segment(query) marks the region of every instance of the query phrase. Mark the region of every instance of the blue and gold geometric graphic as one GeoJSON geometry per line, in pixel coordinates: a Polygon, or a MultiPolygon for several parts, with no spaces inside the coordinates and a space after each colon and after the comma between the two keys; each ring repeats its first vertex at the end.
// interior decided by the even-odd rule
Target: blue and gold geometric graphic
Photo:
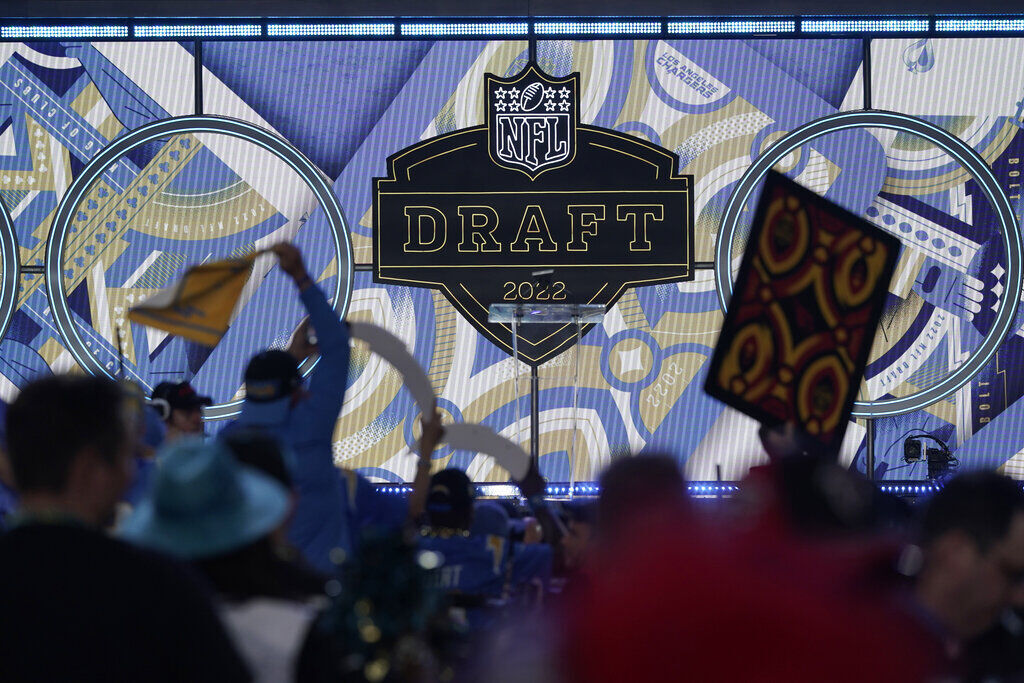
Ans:
{"type": "MultiPolygon", "coordinates": [[[[279,158],[246,141],[212,133],[176,133],[133,150],[105,168],[75,211],[61,254],[61,290],[76,331],[99,364],[116,368],[115,329],[123,330],[128,373],[145,385],[185,377],[222,404],[237,399],[244,360],[257,349],[285,342],[303,314],[293,287],[272,263],[255,273],[224,342],[212,351],[124,322],[127,308],[180,276],[188,265],[250,253],[284,237],[297,241],[325,292],[348,298],[348,317],[381,324],[403,339],[428,372],[445,418],[487,424],[509,438],[527,441],[529,406],[525,380],[530,372],[477,333],[445,299],[430,291],[375,283],[359,266],[371,263],[371,178],[385,176],[388,155],[428,138],[484,123],[483,73],[513,76],[528,62],[526,41],[204,42],[201,113],[245,120],[293,144],[330,179],[344,214],[357,272],[347,282],[331,224],[308,185],[279,158]]],[[[673,453],[693,478],[738,478],[760,457],[754,424],[701,391],[722,316],[713,269],[720,223],[734,189],[752,163],[793,130],[820,117],[863,107],[861,40],[655,40],[539,41],[537,66],[556,78],[579,72],[579,122],[639,137],[677,153],[680,174],[693,175],[696,274],[692,282],[630,289],[580,344],[539,367],[541,471],[554,480],[591,479],[615,454],[644,451],[673,453]],[[574,412],[572,380],[579,351],[578,411],[574,412]],[[567,457],[575,437],[575,464],[567,457]]],[[[996,214],[978,183],[957,161],[925,139],[891,130],[857,129],[824,135],[787,154],[774,168],[899,237],[904,245],[859,400],[907,396],[937,385],[968,361],[991,329],[1006,290],[1008,263],[996,214]]],[[[197,113],[192,45],[169,42],[64,42],[0,44],[0,199],[12,222],[21,269],[9,328],[0,346],[0,398],[7,400],[33,376],[79,368],[46,296],[46,247],[57,207],[74,179],[111,141],[147,123],[197,113]]],[[[872,105],[928,120],[960,138],[985,159],[1020,217],[1020,172],[1024,138],[1024,40],[894,40],[872,42],[872,105]]],[[[877,476],[904,479],[926,475],[902,464],[902,439],[920,429],[948,443],[965,468],[995,467],[1024,478],[1024,317],[1016,317],[1011,334],[974,378],[951,396],[912,413],[875,420],[877,476]]],[[[414,475],[415,405],[393,370],[357,346],[335,438],[335,460],[382,481],[408,480],[414,475]]],[[[463,467],[477,481],[505,478],[486,455],[438,450],[438,461],[463,467]]],[[[848,428],[841,457],[863,471],[865,429],[857,422],[848,428]]],[[[741,213],[732,253],[742,254],[756,193],[741,213]]]]}

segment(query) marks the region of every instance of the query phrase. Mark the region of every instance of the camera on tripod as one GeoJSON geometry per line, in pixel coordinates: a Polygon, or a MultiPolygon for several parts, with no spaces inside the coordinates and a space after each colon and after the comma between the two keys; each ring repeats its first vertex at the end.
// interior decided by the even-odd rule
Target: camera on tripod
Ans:
{"type": "Polygon", "coordinates": [[[959,462],[951,453],[946,443],[933,436],[926,434],[909,436],[904,442],[904,462],[910,464],[919,462],[923,460],[927,462],[928,479],[942,479],[958,466],[959,462]],[[925,440],[934,441],[937,445],[933,447],[926,445],[925,440]]]}

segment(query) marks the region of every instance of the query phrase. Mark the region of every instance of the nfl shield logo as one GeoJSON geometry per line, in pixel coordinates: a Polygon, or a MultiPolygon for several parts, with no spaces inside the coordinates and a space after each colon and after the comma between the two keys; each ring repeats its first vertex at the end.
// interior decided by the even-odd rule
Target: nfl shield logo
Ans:
{"type": "Polygon", "coordinates": [[[500,166],[522,172],[534,180],[544,171],[568,165],[576,155],[576,129],[578,118],[578,72],[562,79],[551,78],[531,63],[519,74],[507,80],[487,73],[485,93],[490,157],[500,166]]]}

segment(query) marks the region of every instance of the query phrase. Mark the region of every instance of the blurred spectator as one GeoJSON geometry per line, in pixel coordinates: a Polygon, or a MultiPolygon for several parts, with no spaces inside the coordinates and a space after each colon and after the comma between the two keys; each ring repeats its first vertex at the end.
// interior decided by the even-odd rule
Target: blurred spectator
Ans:
{"type": "Polygon", "coordinates": [[[855,544],[844,548],[811,545],[798,538],[773,533],[737,534],[687,521],[670,507],[663,516],[650,509],[641,533],[619,535],[602,551],[599,571],[591,572],[583,590],[571,594],[562,616],[566,621],[566,649],[560,657],[566,680],[593,683],[632,681],[671,681],[788,683],[829,681],[835,683],[931,681],[941,655],[913,619],[898,610],[897,577],[888,567],[888,554],[855,544]]]}
{"type": "Polygon", "coordinates": [[[473,517],[473,505],[475,498],[475,490],[468,476],[460,469],[450,468],[436,473],[431,477],[429,492],[427,499],[427,511],[429,526],[434,529],[451,531],[468,537],[473,517]]]}
{"type": "MultiPolygon", "coordinates": [[[[163,442],[166,431],[164,423],[157,410],[147,405],[140,388],[134,383],[121,381],[120,384],[135,404],[131,410],[139,413],[141,419],[137,421],[139,429],[133,477],[122,497],[121,505],[116,516],[120,519],[140,499],[150,484],[155,468],[155,453],[163,442]]],[[[6,413],[6,404],[0,401],[0,530],[4,529],[4,517],[17,508],[17,494],[14,487],[13,476],[6,458],[3,430],[4,417],[6,413]]]]}
{"type": "Polygon", "coordinates": [[[590,551],[595,531],[596,503],[588,501],[567,504],[565,508],[568,519],[566,536],[562,540],[562,559],[565,570],[570,574],[578,570],[583,564],[586,557],[590,551]]]}
{"type": "Polygon", "coordinates": [[[543,499],[544,483],[534,463],[519,487],[537,518],[531,524],[532,543],[512,542],[507,516],[487,505],[480,508],[484,518],[474,523],[474,487],[466,474],[459,469],[447,469],[430,476],[431,454],[444,433],[437,411],[423,424],[418,465],[409,504],[410,521],[420,527],[420,548],[437,553],[443,563],[436,573],[436,586],[456,598],[455,603],[467,608],[467,617],[472,625],[481,626],[492,620],[482,607],[501,603],[530,587],[534,588],[533,595],[542,595],[550,578],[552,563],[551,545],[538,541],[559,542],[561,530],[556,528],[558,521],[549,511],[543,499]],[[474,526],[485,534],[472,534],[474,526]]]}
{"type": "Polygon", "coordinates": [[[160,411],[165,423],[166,429],[165,440],[174,441],[184,436],[198,436],[203,434],[202,408],[212,404],[211,397],[199,395],[187,381],[178,383],[168,382],[161,382],[154,388],[150,403],[160,411]]]}
{"type": "Polygon", "coordinates": [[[13,478],[6,452],[6,419],[7,403],[0,400],[0,533],[6,528],[5,517],[15,509],[17,504],[17,497],[14,489],[13,478]]]}
{"type": "MultiPolygon", "coordinates": [[[[6,528],[7,524],[6,520],[7,516],[15,510],[17,506],[17,497],[8,473],[0,471],[0,533],[6,528]]],[[[4,458],[3,452],[0,452],[0,461],[4,458]]],[[[4,470],[5,466],[0,464],[0,470],[4,470]]]]}
{"type": "Polygon", "coordinates": [[[508,538],[512,529],[509,513],[499,502],[485,500],[476,502],[474,506],[470,531],[470,535],[481,537],[494,536],[500,538],[508,538]]]}
{"type": "Polygon", "coordinates": [[[433,586],[449,594],[453,600],[453,605],[463,616],[460,620],[474,628],[481,628],[493,620],[486,608],[495,606],[504,596],[506,580],[505,563],[508,541],[507,536],[472,537],[470,530],[473,518],[474,491],[470,480],[460,469],[445,469],[431,476],[426,508],[428,524],[420,529],[419,549],[436,553],[439,562],[433,577],[433,586]]]}
{"type": "Polygon", "coordinates": [[[510,532],[512,539],[527,545],[541,543],[544,537],[543,528],[539,521],[534,516],[525,516],[510,521],[510,532]]]}
{"type": "Polygon", "coordinates": [[[758,434],[771,462],[766,465],[752,468],[745,478],[734,508],[756,522],[767,526],[780,525],[804,535],[825,539],[838,535],[855,535],[883,533],[905,534],[912,520],[912,514],[908,505],[894,496],[882,493],[874,484],[858,473],[836,463],[837,453],[824,447],[812,437],[804,433],[791,422],[773,427],[762,426],[758,434]]]}
{"type": "MultiPolygon", "coordinates": [[[[286,559],[294,568],[312,576],[316,576],[320,585],[326,578],[311,567],[302,555],[295,550],[288,538],[287,530],[293,516],[297,502],[297,496],[286,460],[285,453],[277,439],[270,435],[256,430],[236,429],[222,436],[219,440],[232,454],[238,462],[255,469],[274,480],[286,490],[289,498],[288,510],[284,521],[271,531],[270,538],[275,554],[281,558],[286,559]]],[[[319,592],[319,584],[315,590],[319,592]]]]}
{"type": "Polygon", "coordinates": [[[474,521],[474,488],[467,475],[459,469],[445,469],[431,476],[426,508],[428,524],[420,530],[420,549],[436,552],[442,561],[435,578],[436,586],[454,597],[456,606],[466,608],[468,623],[475,627],[485,626],[493,620],[483,608],[487,606],[496,607],[511,597],[531,588],[530,596],[542,595],[551,572],[552,556],[551,547],[545,544],[526,544],[510,540],[508,521],[489,505],[481,507],[483,518],[479,523],[474,521]],[[471,530],[474,526],[485,534],[473,534],[471,530]]]}
{"type": "Polygon", "coordinates": [[[614,461],[600,477],[601,493],[597,507],[597,520],[599,532],[604,539],[611,539],[623,532],[632,532],[637,518],[647,516],[653,511],[662,513],[668,510],[679,511],[687,508],[689,502],[686,496],[686,485],[675,459],[662,455],[640,455],[631,457],[622,457],[614,461]]]}
{"type": "Polygon", "coordinates": [[[442,594],[431,586],[431,569],[438,559],[431,553],[418,552],[403,533],[379,528],[368,529],[357,555],[341,567],[339,577],[328,582],[331,605],[321,613],[310,632],[302,653],[299,677],[305,683],[429,683],[454,680],[453,664],[464,658],[462,647],[464,640],[452,626],[442,594]]]}
{"type": "Polygon", "coordinates": [[[418,463],[409,505],[410,523],[419,527],[418,547],[437,559],[431,582],[432,586],[450,595],[459,621],[476,628],[484,626],[492,620],[486,607],[492,607],[505,598],[507,575],[506,559],[510,544],[508,514],[498,506],[487,504],[481,507],[481,517],[476,521],[474,513],[475,490],[468,476],[459,469],[446,469],[430,476],[431,455],[444,433],[437,410],[422,425],[418,463]]]}
{"type": "Polygon", "coordinates": [[[917,579],[916,594],[919,602],[938,623],[953,646],[979,635],[992,626],[1008,606],[1024,606],[1024,495],[1018,483],[993,472],[973,472],[953,478],[929,501],[922,520],[920,541],[924,559],[917,579]]]}
{"type": "Polygon", "coordinates": [[[965,681],[977,681],[987,683],[1019,683],[1024,680],[1024,608],[1006,609],[1000,616],[998,622],[980,636],[967,642],[962,657],[962,676],[965,681]]]}
{"type": "Polygon", "coordinates": [[[290,352],[269,349],[251,358],[245,372],[246,397],[238,420],[225,431],[244,428],[261,430],[275,437],[288,454],[287,460],[297,496],[295,511],[289,530],[289,539],[313,567],[324,573],[335,570],[331,555],[336,560],[352,553],[356,539],[350,497],[345,476],[334,466],[333,433],[346,387],[350,350],[347,330],[307,272],[299,250],[291,244],[278,244],[273,248],[285,273],[291,277],[310,316],[309,320],[316,333],[316,345],[312,342],[305,326],[294,336],[290,352]],[[321,355],[305,389],[298,361],[316,353],[321,355]]]}
{"type": "Polygon", "coordinates": [[[561,659],[567,680],[594,683],[628,680],[764,681],[923,681],[941,668],[941,654],[934,641],[908,611],[900,608],[906,581],[895,569],[896,545],[853,540],[813,542],[784,525],[730,525],[697,514],[685,496],[686,485],[674,461],[664,457],[640,456],[616,461],[601,477],[602,490],[597,509],[600,555],[589,559],[584,580],[568,593],[561,619],[565,620],[566,648],[561,659]],[[871,653],[854,663],[838,661],[850,652],[871,653]]]}
{"type": "Polygon", "coordinates": [[[543,542],[543,530],[538,520],[531,516],[511,520],[507,511],[501,504],[491,501],[480,501],[475,504],[470,537],[481,540],[487,548],[504,547],[501,562],[506,576],[505,597],[522,598],[529,602],[542,598],[549,585],[553,564],[553,547],[543,542]]]}
{"type": "Polygon", "coordinates": [[[257,429],[234,429],[225,434],[219,439],[223,445],[227,447],[237,461],[255,469],[276,481],[290,493],[291,507],[294,507],[296,496],[285,449],[274,436],[257,429]]]}
{"type": "Polygon", "coordinates": [[[247,681],[249,676],[196,578],[179,564],[105,536],[100,528],[111,520],[132,474],[138,414],[135,403],[116,382],[96,377],[54,376],[29,384],[8,408],[6,424],[10,463],[20,495],[20,508],[10,521],[12,528],[0,537],[0,666],[3,680],[206,681],[247,681]]]}
{"type": "MultiPolygon", "coordinates": [[[[237,461],[221,443],[186,439],[178,442],[165,451],[150,496],[143,500],[122,527],[123,536],[139,544],[192,562],[209,580],[223,600],[222,614],[241,652],[260,681],[293,681],[300,649],[317,610],[308,599],[321,594],[324,579],[285,559],[278,554],[273,534],[285,524],[291,505],[287,489],[273,478],[237,461]]],[[[266,452],[255,456],[267,463],[266,452]]]]}
{"type": "Polygon", "coordinates": [[[138,426],[139,430],[135,461],[135,475],[123,497],[125,505],[121,511],[122,515],[138,502],[149,488],[156,469],[155,455],[166,440],[167,426],[162,418],[161,407],[154,407],[145,397],[141,387],[132,382],[122,380],[121,385],[135,400],[139,415],[138,426]]]}

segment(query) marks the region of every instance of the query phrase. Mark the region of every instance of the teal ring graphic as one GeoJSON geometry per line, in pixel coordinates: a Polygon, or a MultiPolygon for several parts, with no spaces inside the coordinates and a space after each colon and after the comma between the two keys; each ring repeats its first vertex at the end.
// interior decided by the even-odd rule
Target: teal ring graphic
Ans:
{"type": "MultiPolygon", "coordinates": [[[[273,154],[294,170],[312,191],[326,215],[334,240],[339,265],[333,308],[342,319],[347,314],[353,287],[353,251],[341,206],[331,186],[317,167],[289,142],[274,133],[250,123],[232,118],[212,116],[182,116],[152,122],[133,130],[115,140],[90,161],[72,183],[59,204],[47,242],[45,263],[46,291],[55,324],[64,342],[79,364],[91,374],[113,376],[86,346],[74,322],[66,300],[63,282],[62,257],[65,239],[77,208],[95,181],[118,159],[131,150],[169,135],[184,133],[215,133],[243,139],[273,154]]],[[[228,418],[240,413],[241,400],[214,405],[204,410],[204,419],[211,420],[228,418]]],[[[308,374],[317,361],[307,361],[303,367],[303,374],[308,374]]]]}
{"type": "Polygon", "coordinates": [[[991,359],[1011,331],[1024,285],[1024,258],[1020,228],[1009,200],[986,162],[973,148],[941,128],[917,118],[893,112],[868,110],[841,113],[817,119],[793,131],[778,141],[754,162],[738,182],[726,206],[716,244],[715,277],[720,306],[725,311],[732,293],[732,246],[739,218],[757,184],[771,168],[793,150],[818,137],[846,129],[867,127],[890,129],[923,137],[950,155],[973,175],[998,217],[1007,258],[1006,289],[1001,298],[994,323],[978,348],[965,363],[934,386],[904,397],[871,401],[855,401],[852,416],[864,418],[881,418],[917,411],[949,396],[969,382],[991,359]]]}
{"type": "Polygon", "coordinates": [[[13,223],[5,206],[0,202],[0,265],[2,269],[0,273],[0,342],[5,337],[17,305],[17,294],[20,275],[20,266],[16,235],[13,223]]]}

